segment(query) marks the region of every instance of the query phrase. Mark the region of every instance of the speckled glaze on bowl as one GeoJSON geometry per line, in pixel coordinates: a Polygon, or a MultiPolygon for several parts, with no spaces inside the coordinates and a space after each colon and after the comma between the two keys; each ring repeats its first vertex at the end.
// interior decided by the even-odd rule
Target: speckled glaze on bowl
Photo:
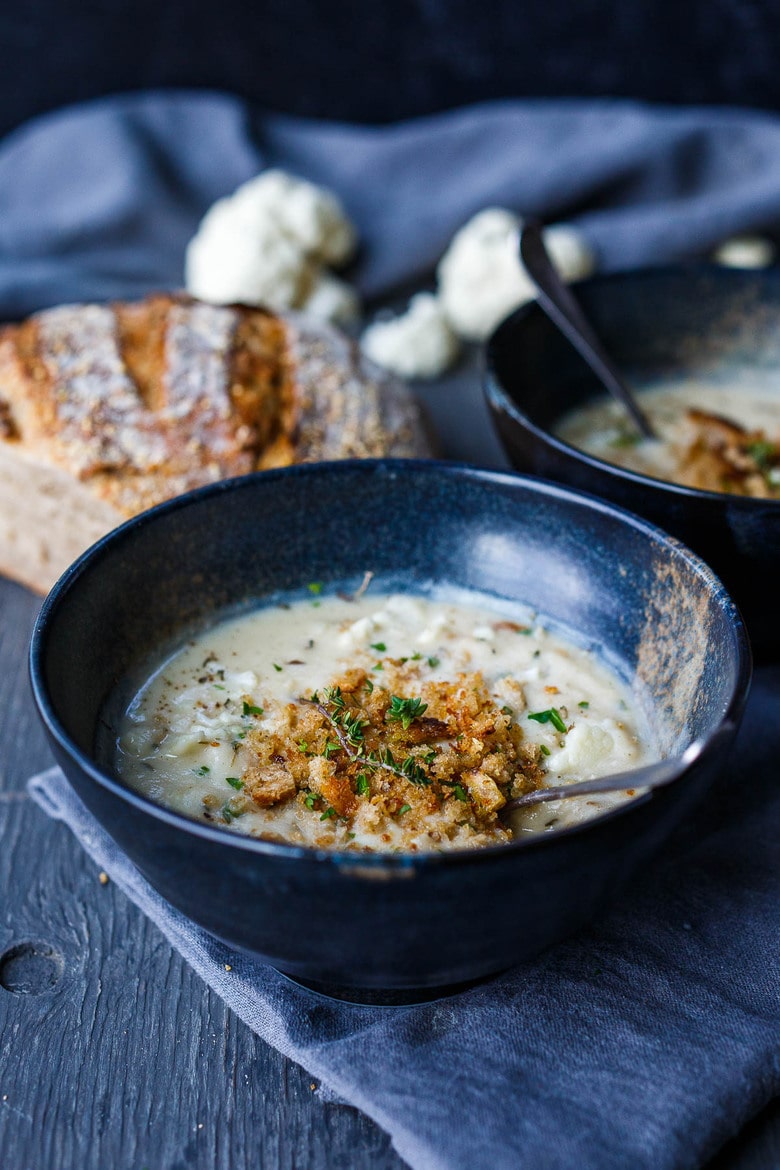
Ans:
{"type": "MultiPolygon", "coordinates": [[[[711,564],[741,607],[757,656],[775,659],[780,653],[777,581],[780,570],[780,500],[761,500],[697,490],[651,478],[604,462],[569,445],[551,432],[564,413],[603,393],[597,380],[536,303],[522,307],[499,326],[487,345],[485,393],[500,437],[513,466],[596,494],[642,515],[678,537],[711,564]]],[[[575,286],[576,295],[605,345],[630,380],[649,381],[661,375],[677,374],[683,377],[732,364],[776,368],[780,394],[780,269],[750,272],[711,267],[651,269],[592,278],[575,286]]]]}
{"type": "Polygon", "coordinates": [[[303,980],[365,988],[431,988],[473,980],[532,956],[585,923],[646,859],[708,788],[740,719],[750,675],[750,656],[740,616],[720,584],[696,557],[642,520],[565,489],[513,475],[429,462],[370,461],[289,468],[218,484],[155,508],[104,538],[66,573],[43,605],[30,649],[33,690],[56,757],[85,804],[168,901],[210,932],[303,980]],[[332,588],[357,585],[369,567],[383,585],[419,592],[439,583],[480,590],[499,598],[522,599],[610,652],[627,673],[641,679],[668,753],[701,738],[705,745],[697,762],[674,784],[582,826],[485,850],[421,856],[329,853],[249,838],[169,812],[125,787],[98,758],[96,730],[135,667],[172,637],[207,625],[224,611],[319,581],[332,588]]]}

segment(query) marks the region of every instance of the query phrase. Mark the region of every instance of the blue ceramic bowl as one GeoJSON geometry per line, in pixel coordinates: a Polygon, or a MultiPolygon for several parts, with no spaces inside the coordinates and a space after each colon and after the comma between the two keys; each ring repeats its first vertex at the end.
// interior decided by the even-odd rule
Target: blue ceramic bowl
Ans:
{"type": "Polygon", "coordinates": [[[430,462],[368,461],[305,466],[263,473],[198,490],[139,516],[98,543],[65,574],[43,605],[31,645],[31,671],[35,697],[57,759],[86,805],[161,894],[206,930],[299,978],[329,985],[390,988],[431,988],[473,980],[532,956],[588,921],[706,792],[739,721],[749,681],[750,656],[740,616],[721,585],[696,557],[642,520],[563,488],[508,474],[430,462]],[[414,592],[443,584],[482,590],[496,598],[521,599],[607,651],[627,674],[641,678],[655,722],[665,725],[663,748],[671,754],[700,739],[704,749],[686,774],[669,786],[580,827],[488,849],[437,855],[387,856],[330,853],[252,839],[166,811],[123,785],[96,749],[98,724],[134,669],[166,642],[212,623],[223,611],[319,580],[334,588],[357,585],[369,567],[380,583],[414,592]]]}
{"type": "MultiPolygon", "coordinates": [[[[777,580],[780,573],[780,500],[762,500],[697,490],[664,482],[607,463],[570,446],[552,433],[561,415],[604,392],[585,364],[536,303],[522,307],[499,326],[487,345],[485,394],[501,440],[514,468],[586,490],[638,513],[677,536],[711,564],[736,599],[744,615],[755,651],[762,659],[780,656],[777,580]]],[[[722,377],[730,366],[780,369],[780,269],[748,273],[719,267],[683,267],[643,270],[593,278],[576,285],[575,293],[606,347],[630,380],[649,381],[672,374],[684,377],[711,370],[722,377]]]]}

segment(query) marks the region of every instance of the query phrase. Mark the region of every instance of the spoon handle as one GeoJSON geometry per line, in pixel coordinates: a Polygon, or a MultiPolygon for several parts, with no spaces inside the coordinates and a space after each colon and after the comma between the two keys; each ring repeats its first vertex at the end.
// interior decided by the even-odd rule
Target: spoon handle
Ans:
{"type": "Polygon", "coordinates": [[[584,795],[626,790],[656,788],[672,782],[688,767],[694,757],[689,749],[681,756],[673,757],[633,770],[566,785],[538,789],[524,794],[507,802],[501,812],[511,811],[540,803],[584,795]]]}
{"type": "Polygon", "coordinates": [[[537,221],[529,220],[524,223],[520,236],[520,255],[527,271],[537,288],[538,298],[545,312],[574,346],[596,375],[613,396],[617,398],[629,413],[640,432],[646,438],[656,438],[655,433],[611,359],[604,349],[570,290],[559,276],[551,261],[544,242],[541,227],[537,221]]]}

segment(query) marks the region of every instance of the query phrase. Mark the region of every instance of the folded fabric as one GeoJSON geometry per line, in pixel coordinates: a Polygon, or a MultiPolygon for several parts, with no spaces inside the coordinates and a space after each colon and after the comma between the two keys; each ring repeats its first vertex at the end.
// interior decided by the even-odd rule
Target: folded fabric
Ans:
{"type": "MultiPolygon", "coordinates": [[[[427,1005],[393,1009],[342,1005],[312,995],[247,956],[234,954],[181,917],[157,896],[92,819],[56,769],[30,782],[32,794],[47,812],[65,821],[97,862],[159,926],[194,967],[252,1028],[389,1131],[398,1150],[414,1168],[523,1167],[527,1170],[696,1167],[780,1088],[780,970],[775,957],[780,911],[780,796],[774,785],[780,670],[767,668],[758,678],[727,782],[645,875],[595,927],[537,960],[471,991],[427,1005]]],[[[780,224],[780,121],[768,115],[724,110],[662,110],[615,102],[501,102],[402,125],[369,129],[254,115],[241,101],[224,95],[165,93],[106,100],[39,119],[0,143],[0,313],[15,316],[58,301],[136,295],[181,283],[184,247],[209,204],[266,165],[279,165],[337,190],[356,221],[365,245],[354,275],[366,296],[378,297],[428,276],[455,228],[488,203],[578,222],[597,250],[603,270],[702,254],[730,233],[780,224]]],[[[468,458],[473,429],[458,416],[468,458]]]]}
{"type": "Polygon", "coordinates": [[[305,1068],[336,1096],[363,1110],[391,1134],[395,1148],[415,1169],[522,1170],[678,1170],[697,1167],[780,1089],[780,969],[776,956],[780,915],[780,793],[775,782],[776,714],[780,700],[780,668],[767,668],[758,676],[727,782],[605,919],[532,962],[470,991],[426,1005],[391,1009],[340,1004],[310,993],[246,955],[235,953],[186,920],[155,893],[94,820],[56,768],[30,781],[30,792],[48,814],[66,822],[95,861],[162,930],[171,943],[252,1029],[305,1068]]]}
{"type": "Polygon", "coordinates": [[[67,300],[129,296],[182,284],[184,247],[210,204],[268,165],[280,166],[337,190],[357,224],[365,247],[354,276],[364,296],[378,297],[398,286],[429,275],[455,230],[473,214],[487,205],[503,205],[523,213],[575,220],[588,236],[605,271],[701,255],[735,231],[780,225],[780,121],[773,115],[734,110],[653,108],[627,102],[558,100],[496,102],[389,127],[368,128],[254,114],[241,100],[221,94],[168,92],[113,97],[45,116],[14,132],[0,144],[0,314],[18,314],[67,300]]]}

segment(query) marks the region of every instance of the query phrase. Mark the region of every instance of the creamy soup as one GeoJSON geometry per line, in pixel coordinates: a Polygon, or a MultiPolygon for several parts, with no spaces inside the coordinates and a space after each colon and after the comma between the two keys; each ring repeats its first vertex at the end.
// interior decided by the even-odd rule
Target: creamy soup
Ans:
{"type": "Polygon", "coordinates": [[[681,379],[638,390],[638,400],[659,438],[644,441],[631,425],[624,410],[611,399],[598,400],[565,416],[556,429],[561,438],[576,447],[609,462],[643,474],[700,489],[765,498],[780,498],[780,374],[753,368],[747,371],[731,370],[727,379],[681,379]]]}
{"type": "Polygon", "coordinates": [[[130,703],[120,730],[115,764],[125,781],[154,800],[188,816],[250,835],[327,848],[416,852],[488,845],[578,822],[633,796],[633,792],[574,798],[501,815],[507,801],[538,786],[572,782],[636,767],[658,756],[633,693],[595,653],[559,635],[529,611],[489,608],[483,596],[437,598],[406,595],[322,596],[314,584],[307,599],[260,609],[225,621],[188,642],[154,670],[130,703]]]}

